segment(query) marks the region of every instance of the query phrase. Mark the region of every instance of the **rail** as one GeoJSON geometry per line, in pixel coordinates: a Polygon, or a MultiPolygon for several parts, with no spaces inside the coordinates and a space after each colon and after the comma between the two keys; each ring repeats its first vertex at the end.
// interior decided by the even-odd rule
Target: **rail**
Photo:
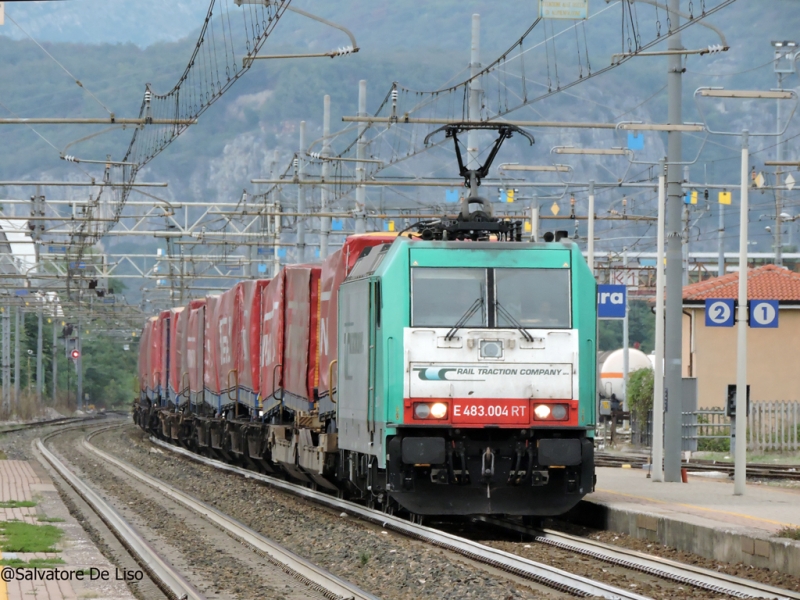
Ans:
{"type": "Polygon", "coordinates": [[[90,443],[90,438],[116,426],[98,429],[89,434],[82,442],[85,448],[95,455],[175,501],[198,513],[231,535],[264,554],[277,564],[294,572],[299,580],[333,598],[345,598],[355,600],[379,600],[375,596],[338,577],[263,536],[207,504],[158,479],[150,476],[135,467],[104,452],[90,443]]]}
{"type": "Polygon", "coordinates": [[[178,600],[205,600],[205,597],[190,584],[145,541],[131,525],[121,517],[119,513],[74,474],[51,452],[46,448],[42,440],[36,440],[36,447],[43,458],[89,505],[112,531],[164,593],[171,598],[178,600]]]}
{"type": "Polygon", "coordinates": [[[758,582],[744,579],[659,557],[548,529],[540,530],[527,527],[501,519],[487,518],[478,519],[498,527],[531,536],[535,541],[593,557],[606,562],[718,593],[740,598],[766,598],[784,600],[800,600],[800,593],[782,589],[758,582]]]}
{"type": "Polygon", "coordinates": [[[151,437],[152,442],[175,453],[206,465],[264,483],[281,490],[317,503],[352,515],[404,535],[421,540],[515,575],[576,596],[593,596],[618,600],[645,600],[646,597],[621,588],[595,581],[466,539],[372,509],[294,484],[252,471],[201,456],[151,437]]]}

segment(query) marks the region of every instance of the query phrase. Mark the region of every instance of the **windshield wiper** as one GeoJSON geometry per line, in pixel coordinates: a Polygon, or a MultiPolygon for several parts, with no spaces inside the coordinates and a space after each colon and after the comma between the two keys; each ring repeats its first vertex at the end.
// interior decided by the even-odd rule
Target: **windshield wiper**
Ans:
{"type": "Polygon", "coordinates": [[[470,318],[476,313],[478,309],[483,307],[483,297],[481,294],[472,304],[445,336],[445,340],[450,341],[452,340],[458,330],[465,325],[470,318]]]}
{"type": "Polygon", "coordinates": [[[526,341],[532,343],[534,338],[525,329],[511,314],[501,305],[499,301],[495,302],[498,313],[511,323],[514,328],[518,329],[526,341]]]}

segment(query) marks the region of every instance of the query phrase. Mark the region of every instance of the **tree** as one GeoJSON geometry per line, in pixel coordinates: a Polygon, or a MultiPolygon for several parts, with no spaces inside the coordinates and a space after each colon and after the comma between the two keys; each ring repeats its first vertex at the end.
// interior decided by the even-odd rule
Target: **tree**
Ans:
{"type": "Polygon", "coordinates": [[[627,387],[628,403],[629,409],[633,414],[637,422],[644,422],[648,411],[652,409],[654,392],[654,373],[652,369],[645,368],[637,370],[630,374],[627,387]]]}

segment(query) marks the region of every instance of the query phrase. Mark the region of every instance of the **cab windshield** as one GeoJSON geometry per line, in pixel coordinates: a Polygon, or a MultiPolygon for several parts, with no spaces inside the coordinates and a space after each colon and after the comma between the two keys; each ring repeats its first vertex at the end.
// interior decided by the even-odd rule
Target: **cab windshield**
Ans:
{"type": "Polygon", "coordinates": [[[411,324],[415,327],[456,327],[547,329],[571,328],[570,269],[478,268],[445,268],[413,267],[412,272],[411,324]]]}

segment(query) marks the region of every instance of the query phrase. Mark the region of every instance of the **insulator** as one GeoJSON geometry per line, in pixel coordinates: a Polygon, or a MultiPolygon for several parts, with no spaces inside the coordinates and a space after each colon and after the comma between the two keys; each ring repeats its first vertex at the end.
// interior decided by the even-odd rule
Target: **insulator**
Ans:
{"type": "Polygon", "coordinates": [[[293,166],[296,170],[298,168],[299,164],[299,160],[298,158],[294,158],[293,161],[293,166]]]}
{"type": "Polygon", "coordinates": [[[391,94],[391,98],[393,102],[396,102],[398,98],[398,90],[396,89],[392,89],[391,94]]]}
{"type": "Polygon", "coordinates": [[[150,104],[151,100],[151,92],[150,90],[146,90],[145,92],[144,99],[146,104],[150,104]]]}

